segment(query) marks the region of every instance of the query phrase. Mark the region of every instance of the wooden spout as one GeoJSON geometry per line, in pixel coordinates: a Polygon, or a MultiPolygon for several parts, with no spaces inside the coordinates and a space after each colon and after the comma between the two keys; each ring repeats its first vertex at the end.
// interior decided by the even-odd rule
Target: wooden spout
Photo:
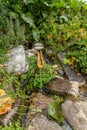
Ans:
{"type": "Polygon", "coordinates": [[[37,62],[38,68],[43,68],[44,63],[41,50],[38,50],[38,61],[37,62]]]}

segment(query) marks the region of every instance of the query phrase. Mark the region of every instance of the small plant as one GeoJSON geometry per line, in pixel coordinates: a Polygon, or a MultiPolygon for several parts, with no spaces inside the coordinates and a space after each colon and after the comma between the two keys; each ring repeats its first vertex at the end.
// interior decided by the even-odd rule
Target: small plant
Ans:
{"type": "Polygon", "coordinates": [[[58,96],[54,96],[54,101],[49,105],[48,110],[48,117],[49,115],[52,119],[56,120],[60,125],[64,120],[61,110],[60,106],[63,101],[63,98],[58,96]]]}
{"type": "Polygon", "coordinates": [[[21,122],[17,121],[13,123],[9,126],[5,126],[5,127],[0,126],[0,129],[3,130],[24,130],[23,126],[22,128],[20,123],[21,122]]]}

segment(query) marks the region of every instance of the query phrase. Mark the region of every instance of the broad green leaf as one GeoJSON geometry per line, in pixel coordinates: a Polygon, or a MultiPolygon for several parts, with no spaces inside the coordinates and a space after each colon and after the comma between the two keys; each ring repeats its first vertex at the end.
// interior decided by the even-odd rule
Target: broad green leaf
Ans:
{"type": "Polygon", "coordinates": [[[23,14],[22,13],[21,18],[32,27],[35,27],[34,21],[31,14],[29,13],[25,13],[27,14],[23,14]]]}
{"type": "Polygon", "coordinates": [[[40,31],[36,28],[32,30],[32,35],[33,33],[34,40],[39,41],[40,37],[40,31]]]}
{"type": "Polygon", "coordinates": [[[65,2],[63,1],[59,2],[61,3],[57,2],[52,4],[51,6],[54,7],[60,8],[65,6],[65,2]]]}
{"type": "Polygon", "coordinates": [[[84,10],[87,10],[87,4],[86,4],[83,6],[84,10]]]}
{"type": "Polygon", "coordinates": [[[68,18],[65,16],[60,16],[60,20],[61,19],[66,22],[68,22],[68,18]]]}
{"type": "Polygon", "coordinates": [[[10,11],[10,17],[16,19],[18,16],[18,14],[14,12],[10,11]]]}
{"type": "Polygon", "coordinates": [[[21,15],[22,12],[19,4],[15,4],[14,7],[14,11],[20,15],[21,15]]]}
{"type": "Polygon", "coordinates": [[[24,3],[27,5],[33,3],[35,3],[35,1],[33,0],[24,0],[24,3]]]}
{"type": "Polygon", "coordinates": [[[70,62],[70,59],[64,58],[64,64],[66,64],[70,62]]]}
{"type": "Polygon", "coordinates": [[[45,0],[44,4],[49,7],[50,6],[45,0]]]}
{"type": "Polygon", "coordinates": [[[48,16],[46,13],[42,12],[42,14],[43,18],[47,18],[48,16]]]}

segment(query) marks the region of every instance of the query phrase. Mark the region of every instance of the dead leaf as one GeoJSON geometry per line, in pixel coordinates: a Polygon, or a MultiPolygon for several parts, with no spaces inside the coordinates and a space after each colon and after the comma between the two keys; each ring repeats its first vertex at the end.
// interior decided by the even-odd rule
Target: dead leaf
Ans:
{"type": "Polygon", "coordinates": [[[75,56],[74,58],[73,56],[68,63],[69,65],[73,65],[76,60],[75,56]]]}
{"type": "Polygon", "coordinates": [[[3,89],[0,89],[0,115],[4,114],[11,110],[12,103],[13,99],[12,101],[11,97],[9,97],[3,89]]]}
{"type": "Polygon", "coordinates": [[[52,38],[52,35],[47,35],[47,38],[48,40],[52,38]]]}
{"type": "Polygon", "coordinates": [[[0,64],[0,68],[4,68],[5,66],[2,64],[0,64]]]}

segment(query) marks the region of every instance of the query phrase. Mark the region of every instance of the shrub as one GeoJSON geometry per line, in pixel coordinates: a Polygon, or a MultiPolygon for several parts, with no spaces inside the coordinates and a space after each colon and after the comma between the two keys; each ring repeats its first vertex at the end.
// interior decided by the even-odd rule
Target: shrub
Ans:
{"type": "Polygon", "coordinates": [[[44,67],[42,68],[38,68],[37,65],[37,57],[35,56],[31,56],[33,57],[28,58],[29,68],[29,70],[26,74],[22,74],[20,78],[23,83],[23,81],[24,79],[29,78],[29,82],[28,87],[30,89],[35,89],[44,87],[44,85],[50,81],[54,76],[52,72],[52,66],[45,63],[44,62],[44,67]]]}

